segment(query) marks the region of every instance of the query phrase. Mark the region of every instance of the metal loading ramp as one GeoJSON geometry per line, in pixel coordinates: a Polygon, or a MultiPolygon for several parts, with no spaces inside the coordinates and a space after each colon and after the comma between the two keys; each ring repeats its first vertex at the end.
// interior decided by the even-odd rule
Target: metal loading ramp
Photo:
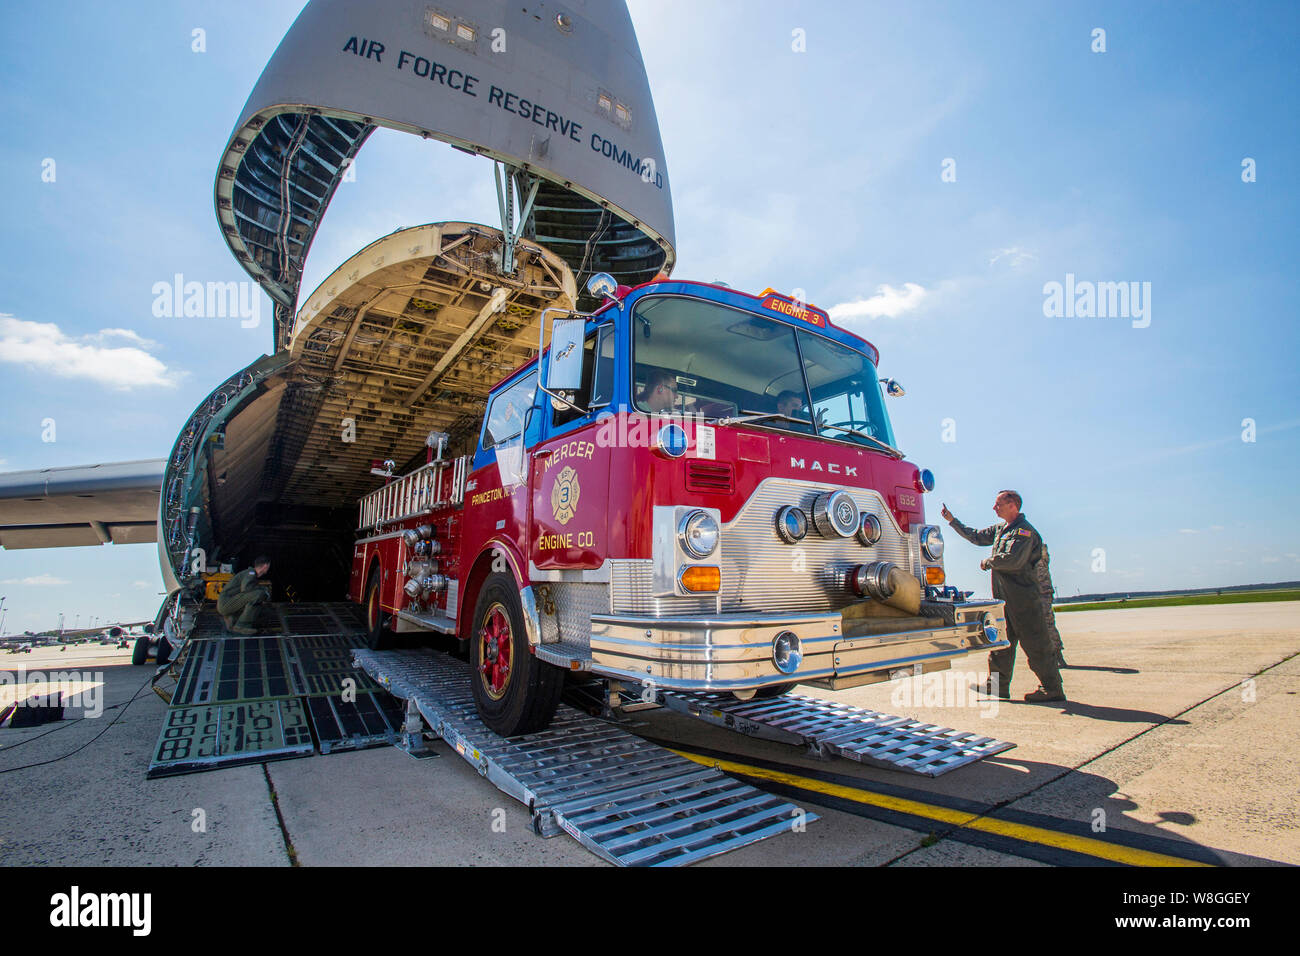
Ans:
{"type": "Polygon", "coordinates": [[[503,739],[479,721],[472,697],[470,665],[431,651],[374,651],[359,649],[353,651],[355,663],[394,695],[413,704],[430,728],[493,784],[529,808],[535,831],[547,838],[565,831],[602,859],[621,866],[681,866],[792,830],[817,819],[817,815],[625,732],[562,703],[550,727],[538,733],[503,739]]]}
{"type": "Polygon", "coordinates": [[[1012,743],[892,715],[792,694],[772,699],[740,701],[730,694],[688,694],[662,691],[658,693],[659,702],[670,709],[746,735],[808,748],[811,752],[826,758],[839,757],[886,769],[901,770],[933,777],[1016,746],[1012,743]]]}
{"type": "Polygon", "coordinates": [[[365,623],[357,606],[346,604],[302,603],[266,605],[259,616],[262,633],[256,636],[235,636],[226,631],[217,612],[209,606],[192,610],[194,624],[175,661],[165,672],[176,681],[167,691],[155,685],[169,705],[147,773],[148,778],[215,769],[242,764],[393,744],[397,741],[402,711],[396,700],[351,664],[351,647],[364,640],[365,623]]]}

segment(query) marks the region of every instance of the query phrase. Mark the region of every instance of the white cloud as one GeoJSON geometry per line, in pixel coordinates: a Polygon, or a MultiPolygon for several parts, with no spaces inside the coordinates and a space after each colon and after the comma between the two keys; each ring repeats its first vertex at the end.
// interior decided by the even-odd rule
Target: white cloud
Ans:
{"type": "Polygon", "coordinates": [[[1183,528],[1179,529],[1179,533],[1186,534],[1197,534],[1200,532],[1196,529],[1183,528]]]}
{"type": "Polygon", "coordinates": [[[1037,256],[1020,246],[1014,246],[995,251],[988,264],[991,267],[1001,260],[1006,259],[1008,264],[1012,268],[1018,268],[1028,262],[1037,261],[1037,256]]]}
{"type": "Polygon", "coordinates": [[[48,586],[67,585],[69,581],[47,574],[42,574],[20,579],[13,578],[7,579],[0,583],[7,584],[16,584],[28,586],[48,586]]]}
{"type": "Polygon", "coordinates": [[[137,580],[133,582],[133,586],[140,589],[147,589],[153,587],[150,581],[142,580],[137,580]]]}
{"type": "Polygon", "coordinates": [[[159,348],[159,343],[141,336],[133,330],[116,328],[102,329],[92,338],[96,341],[102,343],[107,339],[114,338],[122,338],[134,343],[143,349],[152,350],[159,348]]]}
{"type": "Polygon", "coordinates": [[[97,334],[78,337],[68,336],[56,324],[35,322],[18,319],[0,312],[0,359],[60,377],[94,382],[120,389],[157,386],[174,387],[181,374],[170,369],[146,350],[156,345],[126,329],[106,329],[97,334]],[[105,339],[124,339],[141,344],[112,347],[104,344],[105,339]]]}
{"type": "Polygon", "coordinates": [[[886,317],[894,318],[917,309],[928,294],[927,290],[917,283],[906,282],[901,289],[885,284],[877,287],[876,294],[868,298],[838,304],[831,307],[828,312],[833,320],[886,317]]]}

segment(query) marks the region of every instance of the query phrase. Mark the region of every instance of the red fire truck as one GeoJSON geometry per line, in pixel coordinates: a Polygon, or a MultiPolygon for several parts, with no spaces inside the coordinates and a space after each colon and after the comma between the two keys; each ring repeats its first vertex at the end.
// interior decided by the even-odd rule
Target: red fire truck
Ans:
{"type": "Polygon", "coordinates": [[[388,646],[405,631],[432,631],[459,637],[470,658],[478,713],[491,728],[506,736],[538,730],[550,722],[568,673],[601,677],[616,691],[729,692],[742,699],[783,694],[797,684],[839,689],[947,667],[968,653],[1006,645],[1002,602],[974,600],[945,581],[941,530],[925,523],[923,497],[935,480],[897,450],[883,396],[903,394],[896,382],[878,378],[878,353],[870,343],[834,325],[825,311],[769,290],[756,297],[727,287],[662,278],[630,290],[599,274],[587,289],[604,306],[587,315],[549,308],[541,317],[540,355],[491,388],[475,450],[458,458],[444,455],[445,435],[430,435],[429,462],[362,499],[349,596],[367,608],[372,648],[388,646]]]}

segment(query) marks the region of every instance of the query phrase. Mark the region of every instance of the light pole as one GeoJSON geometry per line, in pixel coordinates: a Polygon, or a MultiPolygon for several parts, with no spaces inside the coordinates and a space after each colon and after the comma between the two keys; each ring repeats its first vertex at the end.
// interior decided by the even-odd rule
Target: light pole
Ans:
{"type": "Polygon", "coordinates": [[[0,595],[0,639],[2,639],[4,635],[4,629],[3,625],[4,619],[7,614],[7,608],[4,607],[4,602],[6,601],[6,597],[0,595]]]}

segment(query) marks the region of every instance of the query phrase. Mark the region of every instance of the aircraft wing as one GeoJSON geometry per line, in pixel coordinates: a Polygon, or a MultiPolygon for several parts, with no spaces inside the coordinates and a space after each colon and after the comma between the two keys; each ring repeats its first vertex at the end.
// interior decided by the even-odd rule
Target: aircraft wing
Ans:
{"type": "Polygon", "coordinates": [[[11,550],[37,548],[156,542],[160,492],[166,460],[162,459],[145,460],[0,473],[0,547],[11,550]]]}

